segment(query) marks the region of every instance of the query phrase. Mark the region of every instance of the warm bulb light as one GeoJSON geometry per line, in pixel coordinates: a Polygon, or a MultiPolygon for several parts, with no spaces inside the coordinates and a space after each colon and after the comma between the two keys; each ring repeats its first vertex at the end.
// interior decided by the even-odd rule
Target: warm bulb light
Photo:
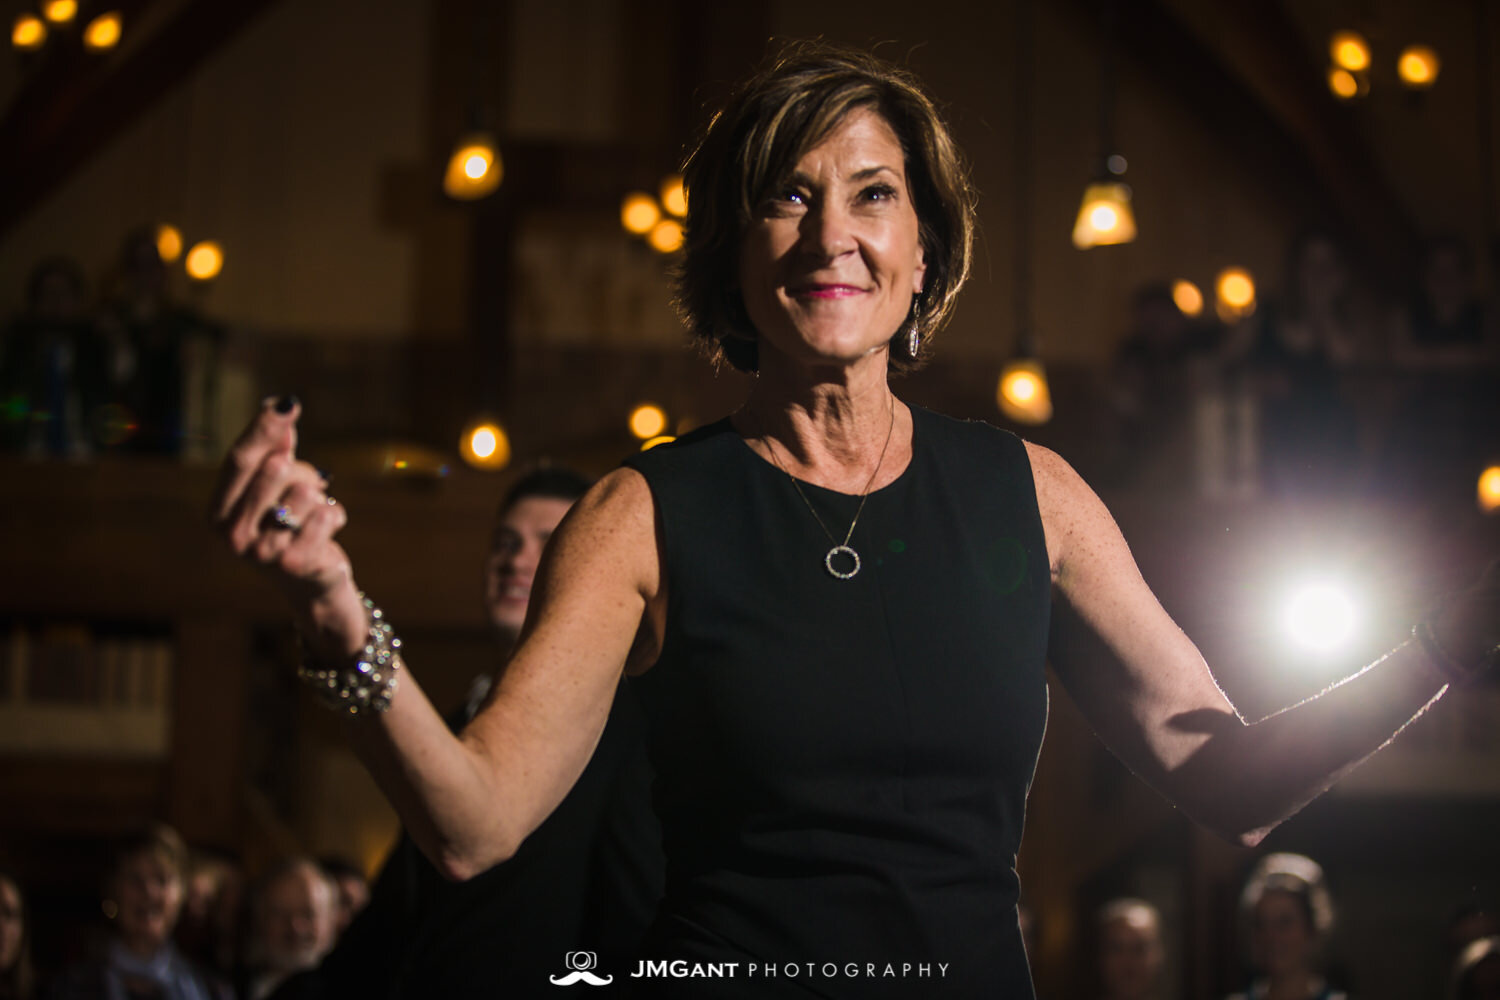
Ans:
{"type": "Polygon", "coordinates": [[[1329,70],[1328,77],[1328,85],[1332,93],[1337,97],[1343,100],[1351,100],[1359,95],[1360,89],[1359,81],[1354,74],[1347,70],[1339,67],[1334,67],[1329,70]]]}
{"type": "Polygon", "coordinates": [[[1117,181],[1104,181],[1091,184],[1086,188],[1072,235],[1073,242],[1080,250],[1095,246],[1124,244],[1134,240],[1137,232],[1131,205],[1131,192],[1129,186],[1117,181]]]}
{"type": "Polygon", "coordinates": [[[41,19],[31,14],[18,15],[13,23],[12,36],[13,47],[20,51],[34,51],[40,49],[45,43],[47,36],[47,28],[41,19]]]}
{"type": "Polygon", "coordinates": [[[623,198],[621,208],[621,224],[631,234],[642,235],[648,234],[662,217],[656,201],[650,195],[643,192],[631,192],[623,198]]]}
{"type": "Polygon", "coordinates": [[[1204,302],[1202,293],[1198,286],[1192,282],[1184,279],[1174,283],[1171,294],[1174,302],[1179,310],[1187,317],[1197,317],[1202,313],[1204,302]]]}
{"type": "Polygon", "coordinates": [[[223,252],[219,244],[213,241],[201,241],[193,246],[186,255],[185,268],[188,276],[197,281],[208,281],[218,276],[222,270],[224,261],[223,252]]]}
{"type": "Polygon", "coordinates": [[[1256,303],[1256,288],[1252,277],[1244,268],[1227,268],[1219,274],[1216,283],[1216,291],[1221,317],[1228,319],[1242,317],[1250,314],[1254,311],[1256,303]]]}
{"type": "Polygon", "coordinates": [[[449,159],[443,182],[443,190],[449,197],[459,200],[475,200],[491,194],[498,188],[504,173],[495,138],[487,133],[473,133],[460,139],[449,159]]]}
{"type": "Polygon", "coordinates": [[[43,6],[43,16],[52,23],[61,25],[72,22],[78,13],[78,5],[77,0],[50,0],[43,6]]]}
{"type": "Polygon", "coordinates": [[[83,45],[91,51],[100,52],[114,48],[119,42],[122,34],[122,19],[119,11],[111,11],[99,15],[89,22],[83,33],[83,45]]]}
{"type": "Polygon", "coordinates": [[[1330,55],[1335,64],[1351,72],[1359,72],[1368,68],[1371,61],[1370,51],[1367,42],[1359,33],[1352,31],[1341,31],[1334,34],[1330,41],[1330,55]]]}
{"type": "Polygon", "coordinates": [[[1500,465],[1491,465],[1483,471],[1478,480],[1478,502],[1481,510],[1489,515],[1500,510],[1500,465]]]}
{"type": "Polygon", "coordinates": [[[162,263],[174,263],[183,252],[183,238],[179,230],[170,224],[163,224],[157,227],[156,238],[156,246],[162,263]]]}
{"type": "Polygon", "coordinates": [[[673,174],[663,179],[659,191],[661,203],[667,212],[674,216],[685,217],[687,213],[687,200],[682,175],[673,174]]]}
{"type": "Polygon", "coordinates": [[[1440,59],[1433,49],[1424,45],[1412,45],[1403,50],[1398,60],[1398,74],[1403,82],[1408,88],[1417,90],[1430,88],[1436,81],[1441,65],[1440,59]]]}
{"type": "Polygon", "coordinates": [[[1001,374],[997,387],[997,403],[1003,414],[1010,419],[1020,423],[1035,425],[1046,423],[1053,413],[1049,389],[1044,370],[1040,362],[1033,358],[1017,358],[1006,365],[1001,374]]]}
{"type": "Polygon", "coordinates": [[[511,446],[506,432],[498,423],[481,419],[467,429],[460,442],[460,451],[465,461],[473,467],[486,470],[498,470],[508,465],[511,457],[511,446]]]}
{"type": "Polygon", "coordinates": [[[681,247],[684,239],[683,229],[680,223],[671,219],[662,219],[652,228],[648,237],[648,241],[655,250],[664,254],[673,253],[681,247]]]}
{"type": "Polygon", "coordinates": [[[644,403],[637,406],[629,415],[629,426],[635,437],[644,440],[658,436],[664,431],[668,423],[667,415],[662,408],[653,403],[644,403]]]}

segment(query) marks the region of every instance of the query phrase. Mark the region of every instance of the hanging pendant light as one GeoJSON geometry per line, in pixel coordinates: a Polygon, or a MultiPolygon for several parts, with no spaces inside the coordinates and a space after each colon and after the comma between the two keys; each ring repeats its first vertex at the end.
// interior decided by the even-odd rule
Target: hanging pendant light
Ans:
{"type": "Polygon", "coordinates": [[[1085,189],[1072,233],[1073,244],[1080,249],[1133,242],[1137,234],[1130,186],[1122,179],[1128,165],[1125,157],[1117,152],[1114,139],[1115,67],[1115,39],[1118,14],[1112,0],[1103,0],[1100,7],[1100,63],[1099,132],[1100,168],[1085,189]]]}
{"type": "Polygon", "coordinates": [[[1038,358],[1019,355],[1006,364],[1002,370],[997,387],[997,403],[1001,411],[1009,420],[1028,425],[1040,425],[1049,421],[1053,414],[1050,390],[1044,367],[1038,358]]]}
{"type": "Polygon", "coordinates": [[[1094,246],[1115,245],[1132,242],[1137,234],[1129,185],[1116,178],[1104,178],[1090,183],[1085,190],[1072,234],[1073,244],[1080,249],[1087,249],[1094,246]]]}
{"type": "Polygon", "coordinates": [[[1033,91],[1034,85],[1032,0],[1018,0],[1014,44],[1015,159],[1014,214],[1015,271],[1012,300],[1017,341],[1016,353],[1002,368],[996,386],[996,404],[1007,419],[1026,425],[1041,425],[1052,418],[1052,403],[1045,370],[1039,357],[1032,308],[1032,201],[1031,178],[1034,154],[1033,91]]]}
{"type": "Polygon", "coordinates": [[[460,138],[449,158],[443,181],[444,192],[451,198],[468,201],[480,199],[494,192],[500,184],[503,174],[503,167],[495,136],[487,131],[476,130],[460,138]]]}

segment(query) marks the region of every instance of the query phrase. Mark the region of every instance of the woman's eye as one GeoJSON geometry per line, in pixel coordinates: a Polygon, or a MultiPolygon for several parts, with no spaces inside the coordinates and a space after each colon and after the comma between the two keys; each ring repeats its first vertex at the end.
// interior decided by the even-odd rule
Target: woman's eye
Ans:
{"type": "Polygon", "coordinates": [[[893,199],[896,195],[896,191],[893,186],[886,184],[875,184],[864,189],[861,194],[865,201],[883,201],[893,199]]]}

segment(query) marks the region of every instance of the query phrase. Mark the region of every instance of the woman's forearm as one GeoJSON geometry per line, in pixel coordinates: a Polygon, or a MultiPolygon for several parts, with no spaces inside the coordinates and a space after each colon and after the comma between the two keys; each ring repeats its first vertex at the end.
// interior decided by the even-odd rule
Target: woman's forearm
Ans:
{"type": "MultiPolygon", "coordinates": [[[[482,748],[468,745],[454,735],[421,689],[412,670],[405,668],[397,673],[388,709],[382,711],[364,710],[356,716],[345,714],[345,732],[352,748],[391,802],[414,841],[444,874],[457,880],[468,877],[513,854],[520,839],[503,822],[506,811],[493,783],[493,771],[482,758],[482,748]]],[[[349,664],[364,646],[369,632],[369,614],[352,581],[308,605],[298,621],[313,661],[325,664],[349,664]]]]}

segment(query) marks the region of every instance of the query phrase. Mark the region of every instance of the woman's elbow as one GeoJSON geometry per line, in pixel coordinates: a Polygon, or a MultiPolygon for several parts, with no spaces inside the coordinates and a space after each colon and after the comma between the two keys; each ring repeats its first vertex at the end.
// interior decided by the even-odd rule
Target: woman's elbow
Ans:
{"type": "Polygon", "coordinates": [[[512,858],[520,845],[507,840],[487,843],[481,848],[477,846],[445,845],[428,853],[432,864],[445,879],[451,882],[463,882],[475,877],[512,858]]]}

